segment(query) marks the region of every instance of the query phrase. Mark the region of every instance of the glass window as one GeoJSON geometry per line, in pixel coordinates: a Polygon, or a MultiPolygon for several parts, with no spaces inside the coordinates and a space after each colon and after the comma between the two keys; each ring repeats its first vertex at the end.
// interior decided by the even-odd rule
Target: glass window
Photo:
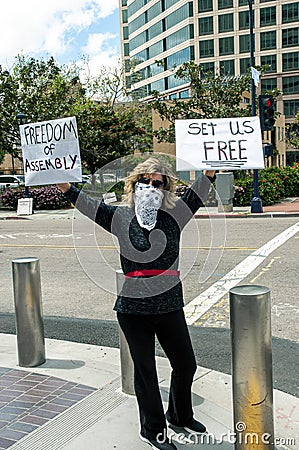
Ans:
{"type": "Polygon", "coordinates": [[[146,85],[141,87],[133,90],[131,92],[131,96],[135,99],[139,99],[145,97],[149,95],[151,90],[151,85],[149,84],[146,85]]]}
{"type": "Polygon", "coordinates": [[[199,12],[212,11],[213,9],[213,0],[198,0],[198,10],[199,12]]]}
{"type": "Polygon", "coordinates": [[[263,50],[271,49],[276,48],[276,31],[270,31],[266,32],[261,32],[260,35],[260,49],[263,50]]]}
{"type": "Polygon", "coordinates": [[[177,3],[177,0],[164,0],[165,5],[165,9],[167,9],[171,7],[172,6],[177,3]]]}
{"type": "Polygon", "coordinates": [[[175,92],[173,95],[172,93],[169,97],[170,101],[171,100],[177,99],[177,95],[175,92]]]}
{"type": "Polygon", "coordinates": [[[234,37],[233,36],[229,37],[219,38],[219,55],[231,54],[234,53],[234,37]]]}
{"type": "Polygon", "coordinates": [[[187,81],[183,79],[176,78],[175,75],[169,75],[171,76],[167,77],[167,89],[170,89],[187,83],[187,81]]]}
{"type": "Polygon", "coordinates": [[[277,56],[275,55],[263,55],[265,56],[261,56],[261,65],[266,65],[270,66],[266,69],[266,72],[276,72],[277,70],[277,56]]]}
{"type": "Polygon", "coordinates": [[[158,74],[163,72],[165,70],[164,65],[165,64],[160,64],[154,63],[148,66],[148,77],[150,77],[158,74]]]}
{"type": "Polygon", "coordinates": [[[285,100],[284,103],[284,114],[287,118],[288,117],[296,116],[299,109],[299,100],[285,100]]]}
{"type": "Polygon", "coordinates": [[[288,47],[295,46],[299,45],[299,27],[295,28],[294,28],[283,30],[282,31],[282,47],[288,47]]]}
{"type": "Polygon", "coordinates": [[[148,32],[144,31],[132,39],[130,41],[130,50],[132,51],[136,48],[142,45],[147,42],[147,33],[148,32]]]}
{"type": "Polygon", "coordinates": [[[165,18],[166,30],[167,30],[172,27],[179,23],[185,19],[193,16],[192,5],[192,3],[187,3],[170,14],[165,18]]]}
{"type": "Polygon", "coordinates": [[[233,14],[231,13],[227,14],[223,14],[218,16],[218,25],[219,33],[230,31],[231,31],[234,29],[233,24],[233,14]]]}
{"type": "Polygon", "coordinates": [[[151,7],[147,10],[147,19],[148,21],[152,20],[152,19],[157,17],[158,15],[162,13],[162,4],[161,0],[160,0],[151,7]]]}
{"type": "Polygon", "coordinates": [[[199,24],[199,35],[206,35],[213,34],[213,18],[212,16],[208,16],[210,17],[199,18],[198,22],[199,24]]]}
{"type": "Polygon", "coordinates": [[[125,67],[125,71],[127,74],[130,70],[132,66],[130,59],[125,59],[124,62],[125,67]]]}
{"type": "Polygon", "coordinates": [[[277,88],[277,78],[270,78],[266,79],[262,78],[261,81],[261,92],[264,93],[268,91],[271,91],[277,88]]]}
{"type": "Polygon", "coordinates": [[[151,91],[153,91],[155,90],[160,92],[165,90],[165,78],[160,79],[162,80],[158,80],[151,83],[150,88],[151,86],[151,91]]]}
{"type": "Polygon", "coordinates": [[[189,61],[194,60],[194,47],[192,46],[193,47],[188,47],[167,57],[167,69],[170,69],[174,67],[182,64],[189,61]]]}
{"type": "Polygon", "coordinates": [[[282,56],[282,69],[283,71],[294,70],[298,70],[299,64],[299,52],[292,52],[290,53],[284,53],[282,56]]]}
{"type": "Polygon", "coordinates": [[[144,68],[139,70],[134,73],[135,77],[136,77],[134,81],[135,82],[141,81],[145,79],[147,75],[147,71],[146,68],[144,68]]]}
{"type": "Polygon", "coordinates": [[[248,0],[238,0],[238,5],[241,6],[245,5],[248,6],[248,0]]]}
{"type": "Polygon", "coordinates": [[[200,64],[202,68],[201,73],[203,74],[207,73],[211,73],[214,74],[215,70],[215,63],[213,62],[206,62],[208,63],[204,63],[200,64]]]}
{"type": "Polygon", "coordinates": [[[122,6],[127,6],[127,0],[122,0],[122,6]]]}
{"type": "Polygon", "coordinates": [[[276,8],[274,5],[273,7],[269,7],[260,9],[260,25],[261,27],[265,26],[274,25],[276,24],[276,8]]]}
{"type": "Polygon", "coordinates": [[[244,35],[240,35],[239,38],[239,49],[240,53],[245,53],[250,51],[250,35],[248,34],[244,35]]]}
{"type": "Polygon", "coordinates": [[[200,57],[203,58],[214,56],[214,40],[212,39],[208,40],[205,40],[200,42],[200,57]]]}
{"type": "Polygon", "coordinates": [[[129,10],[126,9],[122,10],[122,19],[123,23],[127,23],[128,21],[128,11],[129,10]]]}
{"type": "Polygon", "coordinates": [[[129,75],[125,77],[125,82],[127,90],[128,89],[130,88],[132,83],[131,80],[131,76],[129,75]]]}
{"type": "Polygon", "coordinates": [[[146,0],[135,0],[134,2],[129,5],[128,6],[128,16],[130,17],[135,13],[141,9],[147,2],[146,0]]]}
{"type": "Polygon", "coordinates": [[[160,21],[148,28],[148,38],[149,40],[152,39],[160,34],[164,31],[163,28],[163,23],[164,22],[160,21]]]}
{"type": "Polygon", "coordinates": [[[226,61],[221,61],[219,62],[220,66],[220,74],[221,76],[230,75],[235,75],[234,60],[228,60],[226,61]]]}
{"type": "Polygon", "coordinates": [[[129,30],[130,34],[137,30],[141,27],[146,23],[146,16],[144,13],[140,15],[137,18],[130,22],[129,23],[129,30]]]}
{"type": "Polygon", "coordinates": [[[166,38],[166,48],[169,49],[184,42],[188,39],[192,39],[194,36],[194,30],[193,25],[189,25],[184,27],[167,37],[166,38]]]}
{"type": "Polygon", "coordinates": [[[133,56],[132,57],[132,65],[135,66],[149,59],[148,50],[148,48],[145,49],[137,53],[133,56]]]}
{"type": "Polygon", "coordinates": [[[284,77],[283,80],[283,94],[294,94],[292,93],[298,94],[299,92],[299,76],[292,76],[290,77],[284,77]]]}
{"type": "Polygon", "coordinates": [[[222,9],[231,8],[233,7],[233,0],[218,0],[218,9],[222,9]]]}
{"type": "Polygon", "coordinates": [[[250,24],[250,20],[249,11],[240,11],[239,14],[239,29],[245,29],[249,28],[250,24]]]}
{"type": "Polygon", "coordinates": [[[242,74],[246,74],[251,65],[250,62],[250,58],[241,58],[240,61],[240,73],[242,74]]]}
{"type": "Polygon", "coordinates": [[[124,56],[129,56],[130,50],[129,43],[124,43],[124,56]]]}
{"type": "Polygon", "coordinates": [[[296,22],[299,21],[299,2],[295,3],[291,3],[283,5],[282,6],[282,23],[296,22]]]}
{"type": "Polygon", "coordinates": [[[190,95],[189,90],[186,90],[179,92],[179,98],[189,98],[190,95]]]}
{"type": "Polygon", "coordinates": [[[163,40],[161,40],[156,43],[151,45],[149,48],[149,59],[154,57],[160,54],[161,53],[163,53],[163,40]]]}
{"type": "Polygon", "coordinates": [[[128,27],[126,26],[124,27],[123,28],[123,39],[125,40],[129,38],[129,36],[128,27]]]}

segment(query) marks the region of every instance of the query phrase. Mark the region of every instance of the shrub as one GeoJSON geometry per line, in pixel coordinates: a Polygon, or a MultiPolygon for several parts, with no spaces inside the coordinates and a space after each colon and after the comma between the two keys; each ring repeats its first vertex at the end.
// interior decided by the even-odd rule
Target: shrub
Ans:
{"type": "MultiPolygon", "coordinates": [[[[30,188],[30,195],[33,199],[33,206],[35,210],[42,209],[56,209],[67,208],[71,206],[71,203],[63,195],[59,189],[55,186],[43,186],[45,187],[30,188]]],[[[14,188],[16,189],[8,189],[1,194],[0,199],[0,203],[3,207],[8,208],[17,209],[18,199],[24,198],[24,189],[14,188]]]]}
{"type": "MultiPolygon", "coordinates": [[[[265,206],[278,202],[283,198],[288,197],[299,196],[299,164],[296,163],[294,166],[282,168],[274,167],[267,168],[259,171],[259,195],[262,201],[265,206]]],[[[249,174],[246,178],[242,177],[234,180],[235,188],[234,206],[246,206],[250,205],[254,194],[253,181],[253,175],[249,174]]]]}

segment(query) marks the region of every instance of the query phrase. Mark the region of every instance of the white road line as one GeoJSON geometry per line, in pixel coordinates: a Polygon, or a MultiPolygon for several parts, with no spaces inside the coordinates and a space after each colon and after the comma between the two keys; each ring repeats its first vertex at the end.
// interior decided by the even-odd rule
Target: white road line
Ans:
{"type": "Polygon", "coordinates": [[[245,278],[257,267],[275,250],[296,234],[299,230],[299,221],[296,224],[290,227],[275,237],[260,248],[255,251],[241,262],[232,270],[202,293],[187,304],[184,308],[187,324],[192,325],[225,295],[228,293],[231,288],[235,286],[245,278]]]}

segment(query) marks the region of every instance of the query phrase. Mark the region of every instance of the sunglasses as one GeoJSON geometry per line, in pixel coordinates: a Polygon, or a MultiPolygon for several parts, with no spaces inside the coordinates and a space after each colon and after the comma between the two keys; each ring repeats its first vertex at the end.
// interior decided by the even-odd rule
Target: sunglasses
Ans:
{"type": "Polygon", "coordinates": [[[149,185],[151,182],[151,185],[155,188],[161,189],[164,185],[164,181],[159,180],[155,179],[151,179],[146,177],[141,177],[138,182],[144,184],[149,185]]]}

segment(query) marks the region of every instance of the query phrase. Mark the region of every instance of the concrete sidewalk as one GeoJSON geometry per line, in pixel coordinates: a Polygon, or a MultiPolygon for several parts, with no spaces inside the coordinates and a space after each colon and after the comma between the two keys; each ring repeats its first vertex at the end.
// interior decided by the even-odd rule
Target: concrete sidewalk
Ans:
{"type": "MultiPolygon", "coordinates": [[[[150,447],[139,439],[138,415],[135,397],[122,394],[119,354],[119,349],[46,339],[46,363],[36,368],[22,368],[17,365],[16,339],[14,335],[2,334],[0,342],[1,365],[0,372],[0,449],[56,450],[114,450],[144,450],[150,447]]],[[[178,430],[169,430],[178,449],[188,448],[206,450],[217,447],[223,450],[233,450],[231,376],[198,366],[193,385],[193,403],[196,417],[206,425],[209,433],[202,440],[192,435],[180,435],[178,430]]],[[[275,389],[274,394],[274,411],[277,448],[299,449],[299,399],[275,389]]],[[[157,356],[157,362],[161,392],[165,408],[167,403],[170,372],[168,360],[157,356]]]]}
{"type": "MultiPolygon", "coordinates": [[[[263,213],[251,213],[251,206],[238,207],[234,207],[232,212],[226,213],[222,213],[218,212],[218,207],[207,207],[199,209],[194,218],[206,218],[218,216],[230,218],[241,217],[287,217],[285,216],[299,217],[299,198],[295,197],[285,199],[278,203],[268,206],[263,206],[263,213]]],[[[75,210],[73,209],[49,210],[37,210],[31,215],[21,215],[17,216],[16,211],[8,210],[0,210],[0,220],[47,220],[52,219],[56,220],[67,219],[72,219],[75,210]]]]}

